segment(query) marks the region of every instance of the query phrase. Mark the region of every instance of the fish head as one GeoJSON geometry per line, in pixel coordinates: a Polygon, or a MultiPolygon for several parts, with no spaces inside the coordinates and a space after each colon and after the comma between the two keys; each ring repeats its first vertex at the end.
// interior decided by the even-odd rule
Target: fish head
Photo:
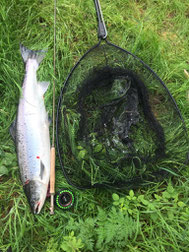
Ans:
{"type": "Polygon", "coordinates": [[[44,204],[46,198],[47,190],[47,186],[39,181],[35,180],[31,180],[26,184],[24,186],[24,190],[29,202],[31,209],[34,214],[39,214],[44,204]]]}

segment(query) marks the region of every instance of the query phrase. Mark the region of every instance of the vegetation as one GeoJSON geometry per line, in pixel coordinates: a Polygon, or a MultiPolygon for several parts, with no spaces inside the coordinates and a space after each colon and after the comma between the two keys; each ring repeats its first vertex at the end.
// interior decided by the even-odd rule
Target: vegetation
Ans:
{"type": "MultiPolygon", "coordinates": [[[[48,198],[40,215],[34,216],[31,212],[21,184],[17,162],[15,147],[9,133],[9,128],[15,117],[24,73],[24,66],[19,49],[20,42],[30,49],[48,49],[47,55],[42,63],[38,72],[38,80],[53,80],[53,1],[47,0],[8,0],[0,0],[0,122],[0,137],[1,141],[0,152],[0,250],[5,251],[11,246],[13,251],[106,251],[188,251],[189,237],[189,199],[189,173],[187,165],[180,175],[165,179],[161,182],[137,189],[125,190],[96,189],[81,191],[70,187],[63,176],[57,157],[56,166],[56,190],[63,188],[69,188],[74,191],[77,200],[74,207],[67,212],[56,208],[55,215],[50,216],[49,211],[50,204],[48,198]]],[[[154,70],[166,84],[176,101],[184,118],[188,130],[189,127],[189,79],[187,73],[189,69],[189,9],[187,0],[143,1],[111,0],[101,0],[102,8],[109,35],[109,40],[138,56],[154,70]]],[[[61,87],[71,69],[78,60],[97,40],[96,14],[92,0],[62,0],[57,2],[57,60],[56,95],[57,103],[61,87]]],[[[50,114],[52,110],[52,84],[46,93],[45,100],[46,106],[50,114]]],[[[81,160],[86,154],[84,148],[78,146],[75,150],[81,160]]],[[[104,149],[100,145],[95,147],[97,151],[104,149]]],[[[168,167],[172,168],[172,160],[168,160],[168,167]]],[[[73,142],[73,131],[69,138],[73,142]]],[[[176,146],[179,154],[181,146],[176,146]]]]}

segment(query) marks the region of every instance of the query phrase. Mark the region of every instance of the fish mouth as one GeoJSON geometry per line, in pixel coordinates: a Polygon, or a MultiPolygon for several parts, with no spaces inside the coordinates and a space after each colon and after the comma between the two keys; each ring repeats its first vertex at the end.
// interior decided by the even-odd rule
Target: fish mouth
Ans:
{"type": "Polygon", "coordinates": [[[34,205],[33,212],[35,214],[39,214],[41,210],[42,206],[40,202],[38,202],[34,205]]]}

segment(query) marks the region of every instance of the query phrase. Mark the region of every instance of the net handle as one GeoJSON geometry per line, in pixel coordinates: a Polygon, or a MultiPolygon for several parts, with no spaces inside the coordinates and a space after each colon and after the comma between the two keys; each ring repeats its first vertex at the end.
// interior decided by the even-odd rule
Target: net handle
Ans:
{"type": "Polygon", "coordinates": [[[99,0],[94,0],[95,7],[97,16],[98,26],[98,38],[101,39],[105,40],[107,36],[107,31],[104,21],[102,12],[99,0]]]}

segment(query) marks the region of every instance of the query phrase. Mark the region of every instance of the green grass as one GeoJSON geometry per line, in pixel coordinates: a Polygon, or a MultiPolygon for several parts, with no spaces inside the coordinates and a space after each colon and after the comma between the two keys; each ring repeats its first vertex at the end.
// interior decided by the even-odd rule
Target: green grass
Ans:
{"type": "MultiPolygon", "coordinates": [[[[75,207],[71,210],[63,212],[57,208],[54,216],[49,215],[49,199],[45,204],[40,216],[34,216],[30,211],[21,183],[14,144],[9,134],[9,128],[15,117],[24,73],[24,66],[19,50],[19,42],[31,49],[48,49],[47,55],[40,67],[38,74],[39,80],[53,80],[53,1],[47,0],[38,1],[10,0],[11,1],[1,0],[0,5],[0,124],[0,174],[0,208],[0,250],[6,251],[8,247],[12,246],[13,251],[152,251],[188,251],[189,237],[189,209],[188,205],[189,185],[189,176],[188,167],[183,171],[181,176],[165,180],[161,183],[154,183],[150,186],[133,191],[123,190],[118,191],[97,189],[93,190],[79,191],[68,186],[64,178],[57,159],[56,190],[67,187],[73,189],[77,199],[75,207]]],[[[185,120],[187,128],[189,128],[189,102],[187,98],[189,81],[184,74],[184,68],[189,72],[189,9],[187,0],[143,1],[111,0],[101,0],[102,8],[109,35],[109,40],[135,54],[150,66],[166,83],[177,103],[185,120]]],[[[83,1],[79,0],[62,0],[57,2],[57,56],[56,97],[57,101],[63,83],[71,69],[84,52],[97,42],[95,9],[92,0],[83,1]]],[[[45,96],[46,109],[52,112],[52,84],[45,96]]]]}

